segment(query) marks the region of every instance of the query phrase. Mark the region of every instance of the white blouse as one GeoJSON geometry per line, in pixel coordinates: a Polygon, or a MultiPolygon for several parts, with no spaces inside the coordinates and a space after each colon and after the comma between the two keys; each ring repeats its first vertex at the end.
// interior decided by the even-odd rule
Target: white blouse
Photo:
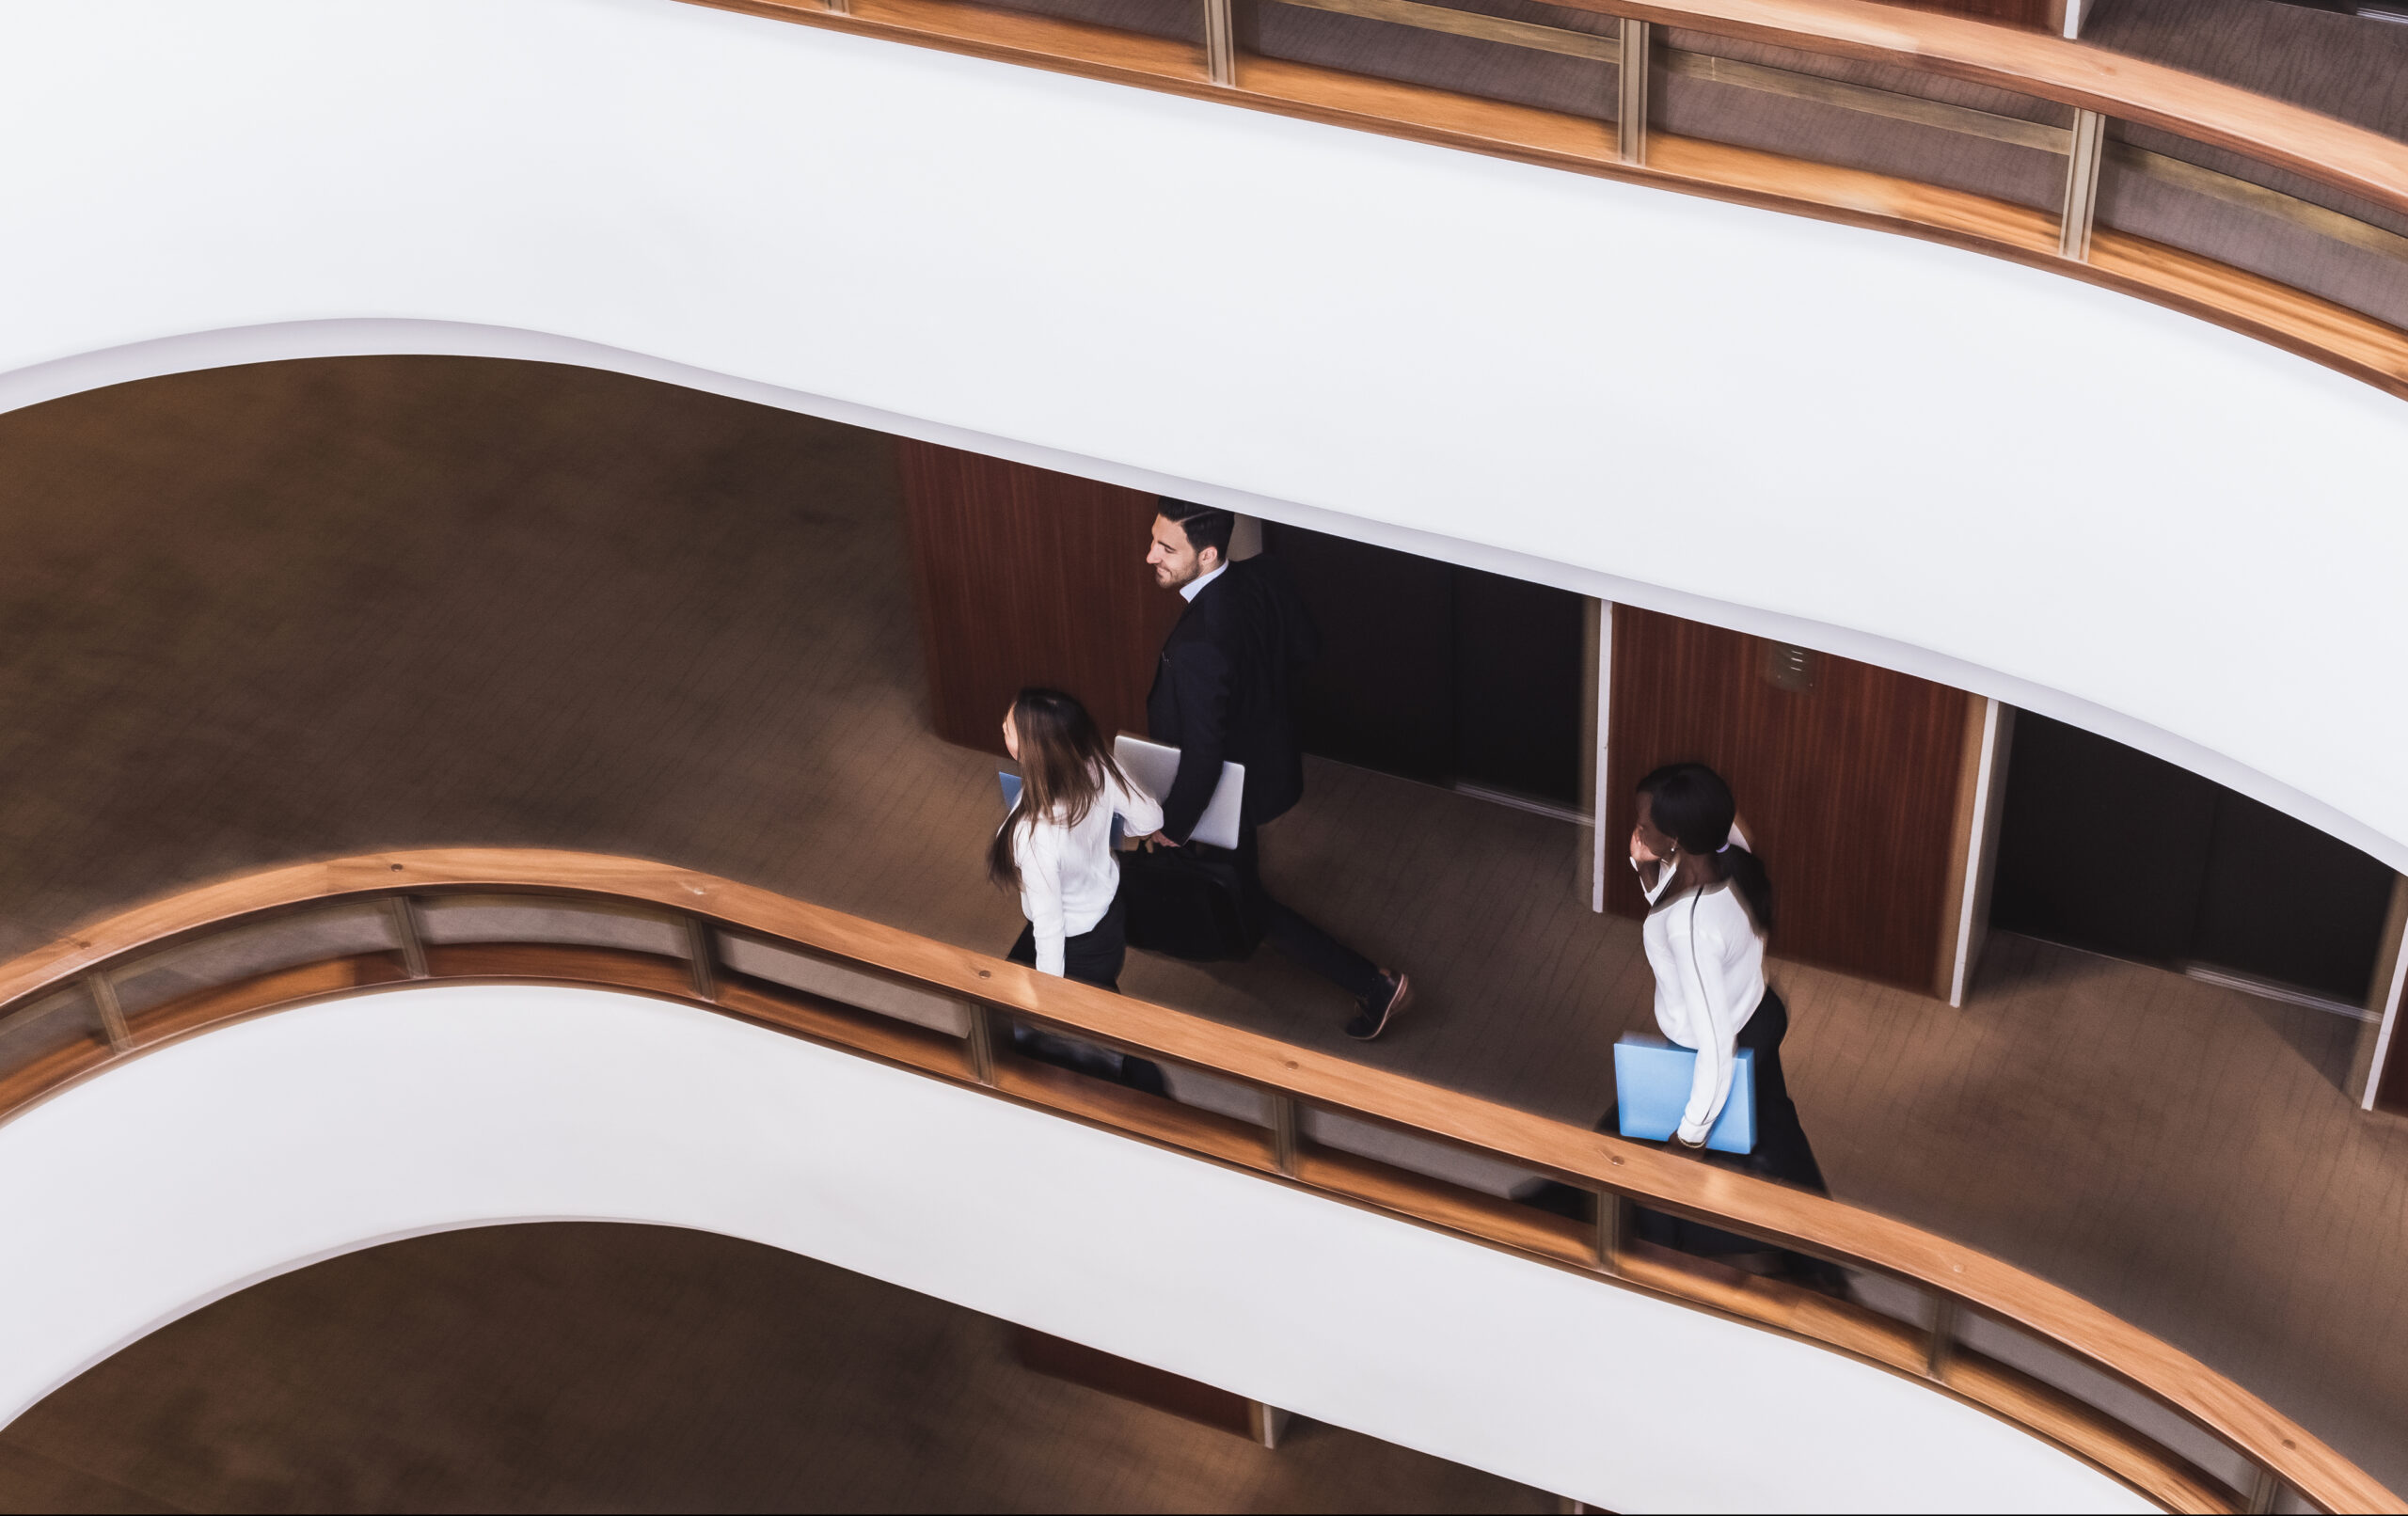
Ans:
{"type": "Polygon", "coordinates": [[[1122,785],[1106,773],[1102,791],[1075,827],[1054,816],[1033,817],[1015,827],[1013,856],[1021,876],[1022,908],[1034,930],[1037,968],[1043,973],[1064,975],[1066,939],[1091,931],[1108,912],[1117,890],[1120,870],[1111,846],[1111,818],[1119,814],[1127,836],[1147,836],[1161,829],[1164,818],[1160,804],[1140,787],[1122,785]]]}
{"type": "Polygon", "coordinates": [[[1656,980],[1655,1012],[1661,1034],[1675,1044],[1697,1050],[1691,1091],[1679,1129],[1680,1139],[1692,1145],[1703,1142],[1728,1099],[1735,1065],[1735,1040],[1765,995],[1764,943],[1734,888],[1726,883],[1681,894],[1649,913],[1642,926],[1643,946],[1656,980]]]}

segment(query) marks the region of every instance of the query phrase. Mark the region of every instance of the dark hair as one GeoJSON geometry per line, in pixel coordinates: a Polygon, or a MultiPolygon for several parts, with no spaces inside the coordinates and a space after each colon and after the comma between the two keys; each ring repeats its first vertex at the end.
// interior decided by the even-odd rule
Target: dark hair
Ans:
{"type": "Polygon", "coordinates": [[[1158,514],[1180,527],[1193,549],[1199,553],[1208,547],[1217,549],[1226,563],[1236,519],[1232,512],[1166,497],[1159,497],[1158,514]]]}
{"type": "Polygon", "coordinates": [[[1086,710],[1074,697],[1054,689],[1030,687],[1018,693],[1009,712],[1018,740],[1022,784],[1019,798],[989,847],[989,874],[996,884],[1018,890],[1022,882],[1014,850],[1014,839],[1038,817],[1052,817],[1072,827],[1085,819],[1103,790],[1107,774],[1127,789],[1129,783],[1086,710]]]}
{"type": "Polygon", "coordinates": [[[1763,863],[1751,849],[1735,844],[1725,850],[1736,814],[1735,799],[1726,782],[1703,763],[1683,762],[1657,767],[1640,781],[1636,790],[1650,798],[1653,825],[1671,837],[1682,850],[1700,857],[1718,856],[1724,876],[1735,887],[1759,930],[1769,937],[1774,927],[1773,890],[1763,863]]]}

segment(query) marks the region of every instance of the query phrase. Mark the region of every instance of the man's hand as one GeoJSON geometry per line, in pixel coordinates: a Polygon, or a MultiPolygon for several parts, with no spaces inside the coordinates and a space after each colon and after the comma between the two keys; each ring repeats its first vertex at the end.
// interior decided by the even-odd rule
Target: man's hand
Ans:
{"type": "Polygon", "coordinates": [[[1175,848],[1181,845],[1170,838],[1164,831],[1158,831],[1143,839],[1144,845],[1150,849],[1155,847],[1175,848]]]}

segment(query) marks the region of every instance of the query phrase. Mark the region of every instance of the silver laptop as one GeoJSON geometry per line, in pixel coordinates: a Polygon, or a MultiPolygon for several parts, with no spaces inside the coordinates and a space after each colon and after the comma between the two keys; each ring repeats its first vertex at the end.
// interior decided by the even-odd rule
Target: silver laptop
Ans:
{"type": "MultiPolygon", "coordinates": [[[[1235,848],[1238,843],[1244,773],[1243,765],[1225,762],[1216,786],[1190,839],[1220,848],[1235,848]]],[[[1167,797],[1178,771],[1180,750],[1124,734],[1116,737],[1115,757],[1129,778],[1159,800],[1167,797]]]]}

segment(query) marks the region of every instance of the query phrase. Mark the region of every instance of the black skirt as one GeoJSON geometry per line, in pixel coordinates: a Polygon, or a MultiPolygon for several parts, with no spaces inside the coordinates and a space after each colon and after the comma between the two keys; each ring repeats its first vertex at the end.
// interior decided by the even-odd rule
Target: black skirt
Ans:
{"type": "MultiPolygon", "coordinates": [[[[1826,1195],[1829,1190],[1788,1090],[1779,1050],[1789,1028],[1785,1003],[1769,987],[1736,1039],[1736,1048],[1752,1051],[1757,1141],[1751,1153],[1736,1154],[1665,1144],[1667,1149],[1707,1163],[1826,1195]]],[[[1635,1210],[1635,1229],[1640,1239],[1698,1255],[1766,1252],[1772,1244],[1644,1208],[1635,1210]]],[[[1618,1109],[1610,1109],[1598,1129],[1618,1131],[1618,1109]]]]}
{"type": "MultiPolygon", "coordinates": [[[[1012,1027],[1013,1047],[1024,1056],[1156,1095],[1164,1093],[1164,1080],[1157,1064],[1078,1038],[1015,1022],[1012,1027]]],[[[1065,939],[1065,977],[1117,993],[1117,978],[1126,959],[1123,901],[1117,895],[1105,916],[1089,931],[1065,939]]],[[[1033,967],[1036,960],[1034,926],[1024,927],[1008,955],[1009,961],[1033,967]]]]}

